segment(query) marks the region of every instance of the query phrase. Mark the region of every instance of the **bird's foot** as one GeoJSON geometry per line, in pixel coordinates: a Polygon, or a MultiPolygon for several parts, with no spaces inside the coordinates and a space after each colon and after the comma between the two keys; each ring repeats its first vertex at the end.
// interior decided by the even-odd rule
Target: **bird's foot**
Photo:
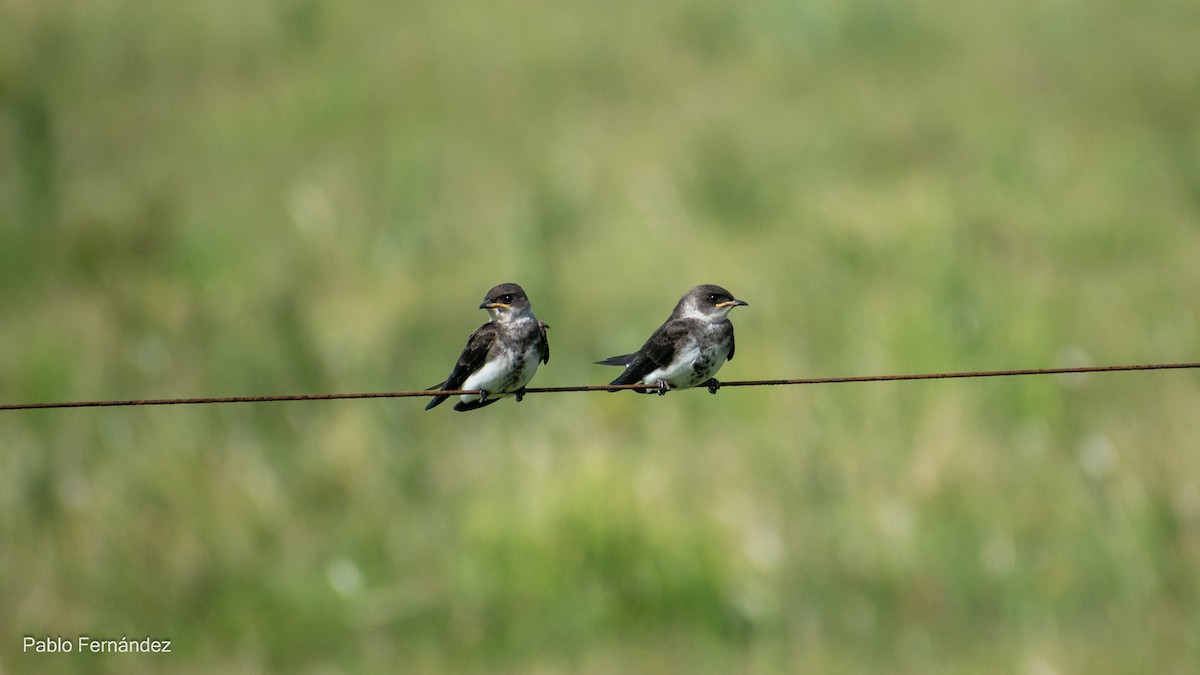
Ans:
{"type": "Polygon", "coordinates": [[[521,402],[526,394],[526,390],[524,386],[514,392],[516,402],[521,402]]]}
{"type": "Polygon", "coordinates": [[[485,390],[480,390],[478,401],[481,404],[486,402],[490,393],[489,391],[485,390]]]}
{"type": "Polygon", "coordinates": [[[716,394],[720,387],[721,387],[721,383],[715,378],[711,378],[705,383],[707,387],[710,394],[716,394]]]}
{"type": "Polygon", "coordinates": [[[656,390],[658,395],[661,396],[665,395],[670,388],[670,386],[667,381],[659,379],[656,383],[656,390]]]}

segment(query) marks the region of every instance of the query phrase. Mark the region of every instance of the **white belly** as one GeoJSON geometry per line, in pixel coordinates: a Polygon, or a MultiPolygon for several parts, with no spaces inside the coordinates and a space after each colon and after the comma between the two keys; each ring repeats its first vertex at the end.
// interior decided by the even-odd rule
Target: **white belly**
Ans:
{"type": "MultiPolygon", "coordinates": [[[[535,344],[521,354],[506,352],[488,362],[478,370],[467,377],[462,386],[463,389],[483,390],[488,392],[488,398],[497,398],[510,395],[525,386],[533,377],[540,363],[540,353],[535,344]]],[[[463,395],[459,397],[463,401],[478,401],[478,395],[463,395]]]]}
{"type": "Polygon", "coordinates": [[[717,349],[715,353],[703,354],[695,341],[691,341],[676,352],[675,357],[669,365],[650,372],[643,378],[643,382],[649,384],[665,381],[673,388],[681,389],[693,387],[710,379],[720,368],[726,360],[728,349],[717,349]]]}

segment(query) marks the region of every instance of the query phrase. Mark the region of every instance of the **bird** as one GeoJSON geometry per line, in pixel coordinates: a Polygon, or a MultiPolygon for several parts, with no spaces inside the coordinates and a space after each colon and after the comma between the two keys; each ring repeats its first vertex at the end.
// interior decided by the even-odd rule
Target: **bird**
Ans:
{"type": "Polygon", "coordinates": [[[726,360],[732,360],[735,351],[734,328],[727,315],[735,307],[749,305],[720,286],[706,284],[694,287],[682,296],[669,317],[650,337],[637,352],[612,357],[594,363],[598,365],[624,366],[626,370],[609,384],[618,385],[642,383],[655,385],[655,389],[635,390],[641,393],[657,392],[661,396],[671,389],[685,389],[704,384],[714,395],[721,384],[714,376],[726,360]]]}
{"type": "MultiPolygon", "coordinates": [[[[547,333],[549,326],[535,318],[527,293],[516,283],[503,283],[489,290],[479,308],[488,311],[491,320],[472,332],[449,377],[428,390],[478,390],[482,393],[461,395],[453,409],[462,412],[481,408],[514,394],[518,402],[523,399],[525,387],[532,379],[540,364],[548,363],[550,355],[547,333]]],[[[450,395],[439,395],[433,397],[425,409],[430,410],[448,399],[450,395]]]]}

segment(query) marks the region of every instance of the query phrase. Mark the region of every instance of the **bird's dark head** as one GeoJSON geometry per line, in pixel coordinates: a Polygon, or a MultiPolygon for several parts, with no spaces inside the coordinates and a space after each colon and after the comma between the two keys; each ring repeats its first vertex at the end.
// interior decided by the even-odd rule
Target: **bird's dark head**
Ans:
{"type": "Polygon", "coordinates": [[[681,316],[688,316],[714,322],[724,320],[732,308],[739,306],[745,306],[749,303],[736,298],[727,290],[717,285],[707,284],[694,287],[683,296],[676,307],[675,314],[681,316]]]}
{"type": "Polygon", "coordinates": [[[480,308],[487,311],[492,320],[502,322],[532,314],[530,301],[522,287],[514,283],[506,283],[494,287],[488,291],[480,308]]]}

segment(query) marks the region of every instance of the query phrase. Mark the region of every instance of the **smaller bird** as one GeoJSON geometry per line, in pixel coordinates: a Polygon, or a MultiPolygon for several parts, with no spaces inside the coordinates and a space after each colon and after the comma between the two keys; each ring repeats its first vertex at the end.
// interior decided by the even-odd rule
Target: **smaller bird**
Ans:
{"type": "MultiPolygon", "coordinates": [[[[506,396],[515,395],[518,402],[522,400],[526,386],[533,377],[540,363],[548,363],[550,354],[547,336],[548,325],[540,321],[534,316],[529,299],[522,287],[514,283],[504,283],[489,290],[479,308],[487,310],[491,320],[478,328],[470,337],[449,377],[429,390],[481,390],[480,395],[462,395],[453,408],[457,411],[469,411],[489,405],[506,396]]],[[[448,399],[449,395],[434,396],[425,409],[430,410],[448,399]]]]}
{"type": "MultiPolygon", "coordinates": [[[[733,307],[749,305],[720,286],[700,284],[683,295],[665,323],[657,329],[637,352],[608,358],[595,364],[625,366],[625,371],[609,384],[616,385],[643,383],[656,385],[658,395],[664,395],[668,389],[683,389],[702,384],[715,394],[721,383],[713,377],[726,360],[732,360],[735,351],[734,328],[727,316],[733,307]]],[[[650,389],[636,391],[650,394],[650,389]]]]}

